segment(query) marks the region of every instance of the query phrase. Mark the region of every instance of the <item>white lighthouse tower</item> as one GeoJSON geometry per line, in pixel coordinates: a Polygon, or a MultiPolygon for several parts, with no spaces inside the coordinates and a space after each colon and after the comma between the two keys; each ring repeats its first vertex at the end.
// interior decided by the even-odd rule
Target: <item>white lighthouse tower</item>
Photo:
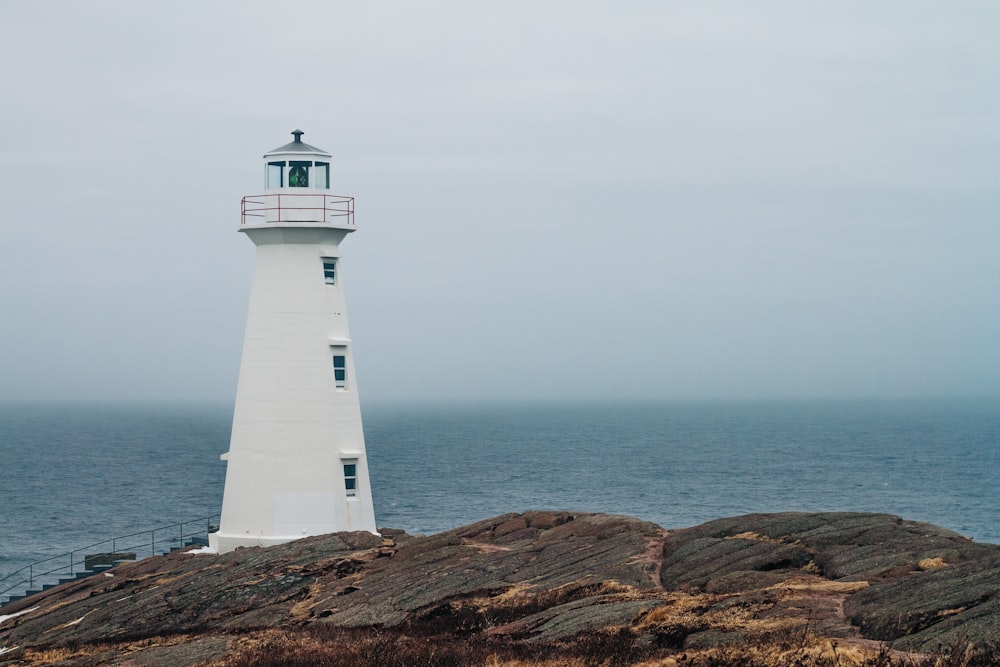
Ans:
{"type": "Polygon", "coordinates": [[[209,539],[220,554],[242,546],[271,546],[307,536],[340,531],[376,531],[344,292],[340,242],[354,229],[354,198],[330,195],[330,154],[301,141],[302,131],[296,129],[293,141],[265,154],[265,194],[244,197],[241,229],[257,247],[254,275],[234,413],[230,449],[221,459],[228,461],[220,527],[209,539]]]}

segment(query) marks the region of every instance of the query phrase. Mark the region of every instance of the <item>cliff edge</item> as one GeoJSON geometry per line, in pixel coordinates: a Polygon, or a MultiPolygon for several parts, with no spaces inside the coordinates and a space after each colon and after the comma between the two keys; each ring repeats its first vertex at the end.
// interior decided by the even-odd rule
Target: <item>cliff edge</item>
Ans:
{"type": "Polygon", "coordinates": [[[221,556],[181,551],[120,566],[102,575],[71,582],[0,609],[0,665],[244,665],[677,665],[921,665],[930,652],[972,667],[1000,660],[1000,545],[977,544],[942,528],[879,513],[748,514],[675,531],[622,515],[538,511],[504,515],[427,537],[386,529],[382,535],[344,533],[308,538],[276,547],[241,549],[221,556]]]}

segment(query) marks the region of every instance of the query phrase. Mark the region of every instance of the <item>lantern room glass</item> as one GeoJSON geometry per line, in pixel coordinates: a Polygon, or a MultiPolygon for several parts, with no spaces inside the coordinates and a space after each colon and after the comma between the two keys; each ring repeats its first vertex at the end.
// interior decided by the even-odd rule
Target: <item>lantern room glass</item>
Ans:
{"type": "Polygon", "coordinates": [[[281,161],[282,162],[269,162],[267,166],[266,188],[279,188],[284,186],[283,174],[285,162],[281,161]]]}
{"type": "Polygon", "coordinates": [[[289,161],[288,184],[289,187],[309,187],[310,171],[312,165],[312,161],[289,161]]]}

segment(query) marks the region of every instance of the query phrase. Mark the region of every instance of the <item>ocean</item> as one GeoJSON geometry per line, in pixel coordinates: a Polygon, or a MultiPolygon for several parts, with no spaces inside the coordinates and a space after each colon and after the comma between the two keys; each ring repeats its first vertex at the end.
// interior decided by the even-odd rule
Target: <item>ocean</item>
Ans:
{"type": "MultiPolygon", "coordinates": [[[[749,512],[808,511],[873,511],[937,524],[982,542],[1000,543],[1000,399],[974,400],[535,403],[481,404],[362,403],[377,523],[415,533],[433,533],[506,512],[536,509],[610,512],[635,516],[673,529],[749,512]]],[[[109,538],[214,515],[220,511],[225,469],[218,456],[227,450],[232,409],[227,405],[5,404],[0,409],[0,578],[32,562],[109,538]]]]}

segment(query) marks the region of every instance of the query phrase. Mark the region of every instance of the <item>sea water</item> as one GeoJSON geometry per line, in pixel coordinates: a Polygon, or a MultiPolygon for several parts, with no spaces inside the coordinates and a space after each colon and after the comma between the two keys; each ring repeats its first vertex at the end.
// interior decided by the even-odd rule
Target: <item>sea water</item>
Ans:
{"type": "MultiPolygon", "coordinates": [[[[873,511],[938,524],[979,541],[1000,543],[1000,400],[968,400],[744,402],[653,402],[478,404],[365,403],[363,413],[377,523],[417,533],[436,532],[506,512],[539,509],[609,512],[636,516],[672,529],[748,512],[809,511],[873,511]]],[[[0,577],[33,562],[109,538],[219,513],[226,465],[218,458],[228,447],[232,407],[227,405],[7,405],[0,405],[0,577]]]]}

